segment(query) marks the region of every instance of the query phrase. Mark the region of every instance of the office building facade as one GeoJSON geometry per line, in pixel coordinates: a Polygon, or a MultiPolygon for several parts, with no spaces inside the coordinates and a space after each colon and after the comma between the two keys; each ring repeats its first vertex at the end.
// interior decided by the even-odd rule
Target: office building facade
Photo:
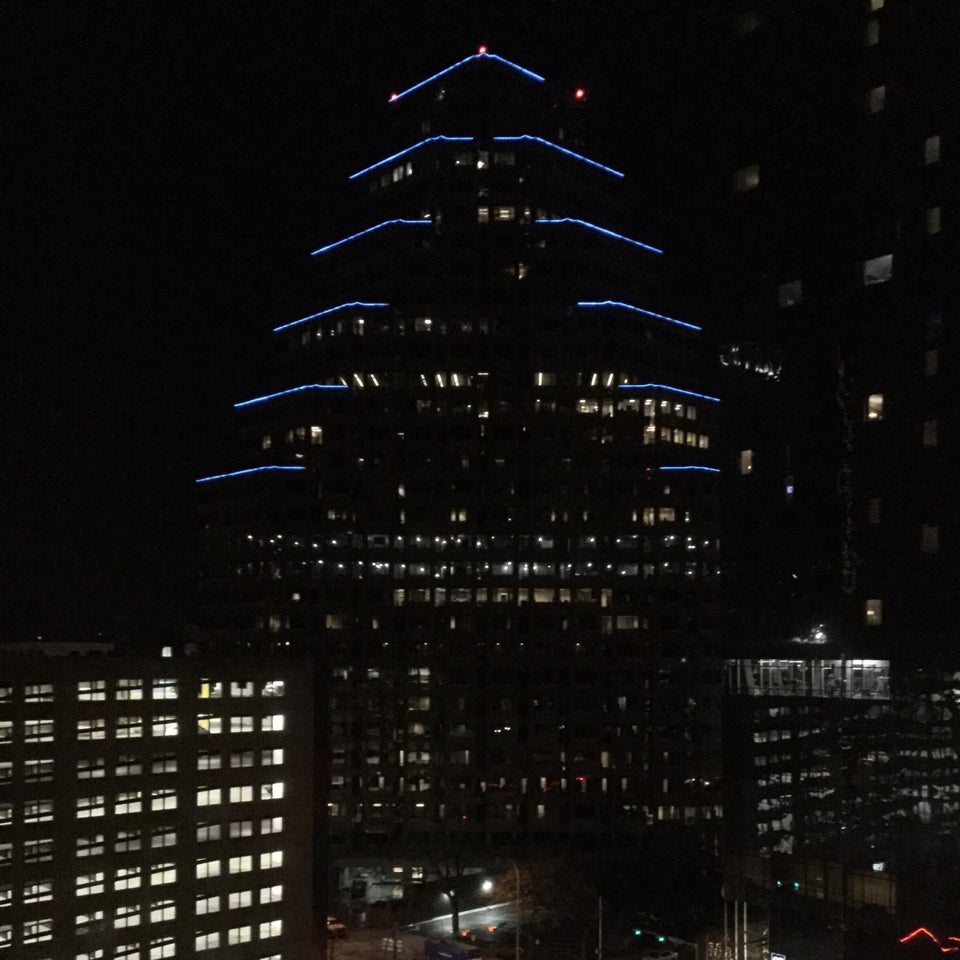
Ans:
{"type": "Polygon", "coordinates": [[[719,552],[714,435],[719,399],[705,388],[699,326],[673,315],[663,288],[660,249],[622,224],[622,173],[587,155],[578,138],[587,92],[555,90],[534,72],[483,49],[389,99],[385,158],[368,161],[348,179],[356,229],[345,237],[326,237],[315,251],[303,318],[278,318],[274,377],[235,405],[250,449],[249,461],[200,482],[205,560],[201,590],[204,639],[221,649],[312,650],[319,660],[328,696],[328,833],[341,851],[403,851],[450,832],[474,845],[621,842],[660,822],[709,825],[719,815],[719,552]]]}
{"type": "Polygon", "coordinates": [[[306,957],[314,945],[313,888],[313,785],[312,672],[293,659],[274,665],[238,659],[227,664],[192,658],[131,658],[88,649],[77,655],[53,655],[49,644],[41,651],[6,647],[0,689],[0,955],[23,960],[102,960],[216,956],[282,960],[306,957]]]}

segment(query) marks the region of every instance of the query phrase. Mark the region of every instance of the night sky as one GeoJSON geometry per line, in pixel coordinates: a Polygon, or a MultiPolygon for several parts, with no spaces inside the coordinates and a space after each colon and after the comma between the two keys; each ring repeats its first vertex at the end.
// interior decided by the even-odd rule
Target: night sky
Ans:
{"type": "Polygon", "coordinates": [[[634,173],[683,98],[675,90],[686,68],[664,40],[671,4],[652,0],[461,3],[314,2],[310,3],[203,2],[199,3],[38,2],[5,9],[6,92],[4,218],[8,242],[4,387],[8,460],[3,495],[7,580],[3,588],[5,639],[127,637],[137,644],[177,635],[190,619],[195,566],[194,477],[235,467],[230,405],[265,382],[271,327],[314,306],[292,279],[311,249],[352,224],[337,197],[349,172],[383,155],[382,121],[387,96],[474,52],[479,43],[564,85],[586,85],[594,112],[587,153],[634,173]]]}

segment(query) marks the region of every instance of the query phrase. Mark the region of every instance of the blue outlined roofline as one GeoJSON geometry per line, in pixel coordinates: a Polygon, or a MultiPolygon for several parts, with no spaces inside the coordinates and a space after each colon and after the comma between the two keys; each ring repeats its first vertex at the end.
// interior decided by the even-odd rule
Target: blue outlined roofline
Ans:
{"type": "Polygon", "coordinates": [[[265,472],[303,472],[307,467],[294,465],[265,465],[257,467],[243,469],[225,473],[198,478],[194,482],[198,484],[205,483],[219,480],[265,472]]]}
{"type": "Polygon", "coordinates": [[[396,102],[410,94],[428,85],[434,81],[450,73],[471,62],[481,60],[489,60],[499,62],[511,68],[521,74],[537,82],[545,82],[545,78],[540,75],[498,55],[489,53],[483,47],[480,52],[470,55],[455,63],[441,70],[408,88],[398,93],[391,94],[388,102],[396,102]]]}

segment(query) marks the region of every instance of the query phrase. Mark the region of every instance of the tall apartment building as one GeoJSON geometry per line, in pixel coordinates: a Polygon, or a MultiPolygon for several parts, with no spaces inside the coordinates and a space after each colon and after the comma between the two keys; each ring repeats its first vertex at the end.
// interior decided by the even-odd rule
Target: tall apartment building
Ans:
{"type": "Polygon", "coordinates": [[[276,318],[277,361],[261,385],[235,405],[251,452],[229,472],[200,480],[206,557],[201,587],[205,638],[220,649],[312,650],[322,662],[329,699],[329,835],[341,850],[395,856],[451,831],[473,843],[621,845],[656,823],[709,824],[719,815],[719,571],[714,434],[719,399],[705,389],[697,318],[673,316],[661,279],[662,250],[623,223],[623,174],[586,153],[577,135],[589,98],[584,90],[556,90],[534,71],[482,49],[389,98],[383,157],[363,158],[345,186],[357,228],[344,237],[321,234],[302,316],[276,318]]]}
{"type": "Polygon", "coordinates": [[[944,937],[957,931],[940,927],[960,909],[950,883],[937,887],[934,877],[953,876],[960,859],[956,833],[958,714],[955,587],[960,571],[955,388],[960,291],[957,275],[960,126],[955,52],[960,35],[960,11],[949,1],[721,2],[686,23],[699,72],[689,80],[688,155],[677,158],[681,178],[713,241],[695,261],[703,312],[716,332],[724,410],[738,412],[722,424],[729,581],[726,654],[731,657],[726,754],[730,759],[727,887],[737,895],[784,902],[777,878],[843,926],[883,929],[883,950],[892,955],[915,925],[925,923],[944,937]],[[841,863],[846,878],[877,873],[898,895],[871,907],[854,883],[825,881],[824,857],[841,863]],[[868,665],[889,664],[886,692],[865,697],[841,678],[868,665]],[[837,684],[815,690],[802,680],[829,663],[837,684]],[[739,868],[752,856],[767,859],[744,888],[739,868]],[[766,676],[748,689],[745,676],[766,676]]]}
{"type": "Polygon", "coordinates": [[[25,960],[153,960],[210,956],[265,960],[302,960],[314,944],[313,863],[312,673],[293,658],[270,665],[244,658],[225,663],[196,658],[136,658],[112,655],[90,644],[64,656],[49,644],[38,651],[5,646],[0,684],[0,956],[25,960]]]}

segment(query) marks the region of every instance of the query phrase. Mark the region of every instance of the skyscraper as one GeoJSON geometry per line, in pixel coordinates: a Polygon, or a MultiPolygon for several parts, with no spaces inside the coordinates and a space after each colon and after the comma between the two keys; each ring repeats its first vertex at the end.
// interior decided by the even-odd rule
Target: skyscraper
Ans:
{"type": "Polygon", "coordinates": [[[363,158],[347,184],[356,226],[347,236],[322,236],[312,255],[312,275],[301,318],[276,318],[277,360],[270,375],[235,406],[250,447],[248,460],[201,482],[206,559],[202,587],[205,638],[220,649],[312,651],[329,705],[329,832],[333,842],[357,851],[412,849],[412,841],[455,831],[486,842],[622,841],[657,823],[710,824],[719,814],[719,571],[714,434],[719,399],[706,390],[696,320],[673,317],[661,278],[662,249],[624,224],[623,174],[586,153],[578,134],[587,91],[554,89],[537,73],[483,49],[390,97],[383,158],[363,158]]]}
{"type": "MultiPolygon", "coordinates": [[[[876,933],[872,955],[892,955],[916,924],[926,924],[945,939],[958,907],[953,878],[960,864],[954,828],[958,794],[957,651],[953,597],[960,565],[957,535],[956,420],[952,372],[958,298],[956,216],[957,76],[954,63],[960,21],[955,4],[895,2],[803,3],[715,3],[707,15],[688,18],[685,31],[701,71],[690,80],[693,110],[677,120],[690,133],[681,179],[714,242],[692,263],[717,336],[725,408],[739,411],[723,423],[728,632],[729,722],[725,727],[728,891],[804,914],[804,924],[819,913],[834,929],[876,933]]],[[[845,955],[840,937],[831,935],[815,944],[770,944],[788,954],[845,955]]]]}

